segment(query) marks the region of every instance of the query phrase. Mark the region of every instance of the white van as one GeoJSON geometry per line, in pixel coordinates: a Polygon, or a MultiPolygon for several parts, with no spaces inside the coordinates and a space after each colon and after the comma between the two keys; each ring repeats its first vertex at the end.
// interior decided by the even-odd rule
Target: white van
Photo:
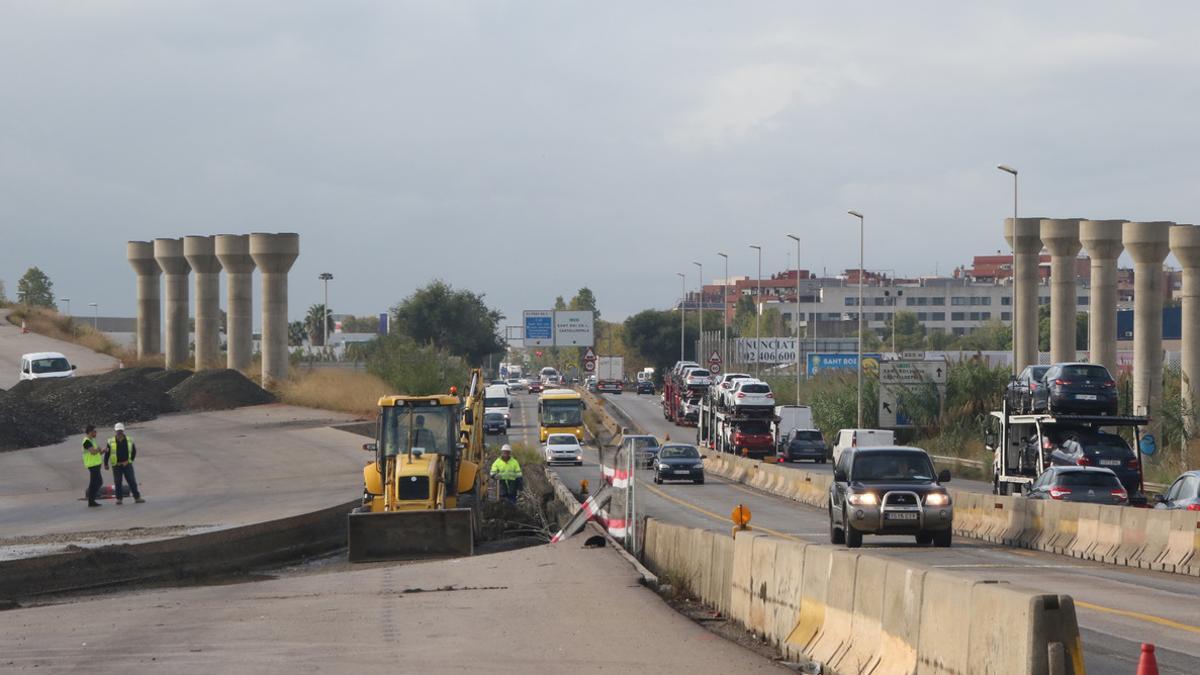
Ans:
{"type": "Polygon", "coordinates": [[[883,447],[895,445],[894,432],[890,430],[864,429],[841,429],[838,434],[833,450],[833,461],[835,465],[838,461],[843,450],[849,448],[883,447]]]}
{"type": "Polygon", "coordinates": [[[19,380],[29,380],[74,377],[76,366],[70,364],[63,354],[55,352],[24,353],[21,358],[19,380]]]}
{"type": "Polygon", "coordinates": [[[510,409],[513,405],[509,395],[507,384],[501,385],[487,385],[484,395],[485,416],[489,413],[494,413],[503,414],[505,419],[506,428],[510,428],[511,424],[510,409]]]}

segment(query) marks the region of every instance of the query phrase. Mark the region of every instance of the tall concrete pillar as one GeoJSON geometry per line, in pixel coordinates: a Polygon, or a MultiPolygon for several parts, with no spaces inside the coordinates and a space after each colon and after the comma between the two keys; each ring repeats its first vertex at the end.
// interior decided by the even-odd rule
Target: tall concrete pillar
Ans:
{"type": "Polygon", "coordinates": [[[255,268],[255,263],[249,252],[249,235],[222,234],[215,237],[215,252],[225,272],[227,296],[226,324],[227,350],[227,368],[244,371],[250,364],[253,346],[252,329],[253,325],[252,306],[252,275],[255,268]]]}
{"type": "MultiPolygon", "coordinates": [[[[1200,228],[1192,225],[1176,225],[1170,229],[1169,238],[1170,247],[1182,268],[1182,283],[1181,390],[1186,410],[1195,411],[1200,404],[1200,228]]],[[[1188,431],[1194,433],[1199,425],[1194,417],[1184,417],[1188,431]]]]}
{"type": "Polygon", "coordinates": [[[195,369],[200,370],[218,367],[220,318],[219,295],[219,275],[221,264],[215,254],[215,238],[211,236],[185,236],[183,245],[185,257],[194,275],[196,301],[195,318],[195,369]]]}
{"type": "Polygon", "coordinates": [[[141,241],[128,241],[127,246],[127,258],[136,275],[137,308],[136,339],[138,358],[161,354],[161,303],[160,280],[161,270],[154,256],[154,246],[151,242],[141,241]]]}
{"type": "Polygon", "coordinates": [[[189,303],[188,276],[190,268],[184,254],[182,239],[159,238],[154,240],[154,257],[163,271],[166,302],[165,341],[165,365],[168,368],[185,366],[189,356],[189,303]]]}
{"type": "Polygon", "coordinates": [[[1116,342],[1117,280],[1117,262],[1123,250],[1122,239],[1122,220],[1083,220],[1079,225],[1081,243],[1086,248],[1090,261],[1090,291],[1088,337],[1090,362],[1105,366],[1113,376],[1117,376],[1118,368],[1116,342]]]}
{"type": "Polygon", "coordinates": [[[1051,319],[1050,346],[1052,363],[1076,361],[1076,331],[1077,301],[1075,271],[1075,259],[1081,248],[1079,236],[1079,219],[1042,219],[1040,223],[1040,236],[1043,244],[1051,253],[1051,319]]]}
{"type": "Polygon", "coordinates": [[[299,235],[295,233],[281,233],[277,234],[253,233],[250,237],[250,253],[262,275],[262,378],[264,388],[285,380],[288,370],[288,336],[287,319],[288,273],[299,253],[299,235]]]}
{"type": "Polygon", "coordinates": [[[1042,246],[1040,235],[1041,218],[1004,219],[1005,239],[1013,249],[1013,325],[1015,373],[1038,361],[1038,261],[1042,246]]]}
{"type": "MultiPolygon", "coordinates": [[[[1134,326],[1133,413],[1159,417],[1162,389],[1163,349],[1162,343],[1163,263],[1169,251],[1169,230],[1173,223],[1161,221],[1149,222],[1127,222],[1123,224],[1123,244],[1135,262],[1134,271],[1135,292],[1134,326]]],[[[1155,421],[1155,431],[1161,428],[1161,421],[1155,421]]]]}

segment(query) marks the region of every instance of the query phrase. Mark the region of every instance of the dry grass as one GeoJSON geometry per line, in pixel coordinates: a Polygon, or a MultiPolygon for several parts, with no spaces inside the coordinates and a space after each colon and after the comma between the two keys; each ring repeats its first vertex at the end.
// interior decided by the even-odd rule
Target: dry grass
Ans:
{"type": "Polygon", "coordinates": [[[378,398],[395,392],[382,379],[365,372],[329,368],[300,371],[294,371],[292,377],[276,392],[284,403],[298,406],[339,411],[370,417],[376,416],[378,398]]]}
{"type": "Polygon", "coordinates": [[[127,355],[126,351],[101,332],[95,331],[91,325],[60,314],[54,310],[17,305],[9,315],[9,321],[15,325],[20,325],[23,321],[30,331],[49,337],[77,344],[97,352],[120,358],[127,355]]]}

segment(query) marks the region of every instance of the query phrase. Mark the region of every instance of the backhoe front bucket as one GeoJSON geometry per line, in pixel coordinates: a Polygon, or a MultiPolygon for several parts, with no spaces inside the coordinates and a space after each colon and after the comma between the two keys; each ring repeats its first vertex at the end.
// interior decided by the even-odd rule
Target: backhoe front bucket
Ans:
{"type": "Polygon", "coordinates": [[[473,554],[473,510],[465,508],[453,509],[365,513],[351,513],[348,517],[348,557],[350,562],[368,562],[450,556],[465,556],[473,554]]]}

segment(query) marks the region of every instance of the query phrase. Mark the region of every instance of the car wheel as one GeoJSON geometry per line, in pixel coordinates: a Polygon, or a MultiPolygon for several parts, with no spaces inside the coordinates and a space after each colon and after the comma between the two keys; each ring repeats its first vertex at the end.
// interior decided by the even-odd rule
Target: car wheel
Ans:
{"type": "Polygon", "coordinates": [[[934,533],[933,538],[934,547],[945,548],[952,547],[952,530],[947,529],[945,530],[934,533]]]}
{"type": "Polygon", "coordinates": [[[574,465],[578,466],[582,466],[583,464],[583,462],[582,461],[578,461],[574,463],[576,464],[574,465]]]}
{"type": "Polygon", "coordinates": [[[662,479],[657,475],[656,474],[653,478],[653,482],[656,484],[662,484],[662,479]]]}
{"type": "Polygon", "coordinates": [[[917,544],[922,546],[930,544],[933,540],[933,535],[929,533],[925,532],[921,532],[916,535],[915,538],[917,544]]]}
{"type": "Polygon", "coordinates": [[[695,479],[694,482],[696,484],[702,485],[706,482],[704,478],[698,478],[700,479],[695,479]]]}
{"type": "Polygon", "coordinates": [[[829,522],[830,536],[830,540],[831,544],[840,545],[845,543],[845,535],[844,530],[835,526],[833,521],[832,510],[830,510],[829,522]]]}
{"type": "Polygon", "coordinates": [[[845,543],[848,548],[857,548],[861,547],[863,534],[852,526],[847,519],[844,525],[845,533],[845,543]]]}

